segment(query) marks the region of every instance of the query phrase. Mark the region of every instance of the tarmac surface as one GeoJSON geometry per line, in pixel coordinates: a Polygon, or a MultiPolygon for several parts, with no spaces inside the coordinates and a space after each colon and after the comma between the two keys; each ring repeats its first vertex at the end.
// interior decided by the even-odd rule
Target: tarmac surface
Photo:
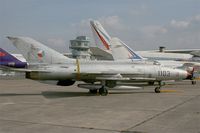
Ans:
{"type": "Polygon", "coordinates": [[[65,87],[61,87],[39,83],[40,82],[25,79],[9,80],[0,79],[0,133],[200,133],[200,82],[198,81],[196,85],[192,85],[188,82],[180,82],[176,85],[168,85],[163,88],[163,92],[159,94],[154,93],[154,87],[149,87],[144,89],[134,90],[127,90],[109,91],[109,96],[103,96],[88,94],[88,90],[79,88],[75,86],[65,87]]]}

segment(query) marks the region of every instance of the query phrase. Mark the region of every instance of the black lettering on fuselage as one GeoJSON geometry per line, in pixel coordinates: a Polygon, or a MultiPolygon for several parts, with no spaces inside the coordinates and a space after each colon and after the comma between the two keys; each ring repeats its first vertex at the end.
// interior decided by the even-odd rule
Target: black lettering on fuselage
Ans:
{"type": "Polygon", "coordinates": [[[158,76],[169,77],[170,75],[170,71],[158,71],[158,76]]]}

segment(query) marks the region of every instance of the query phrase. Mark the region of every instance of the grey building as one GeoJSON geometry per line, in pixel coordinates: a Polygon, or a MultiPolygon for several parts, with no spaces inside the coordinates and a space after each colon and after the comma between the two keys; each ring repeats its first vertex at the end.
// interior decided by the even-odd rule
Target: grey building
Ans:
{"type": "Polygon", "coordinates": [[[71,54],[72,58],[85,59],[90,59],[91,55],[90,48],[90,41],[89,37],[85,36],[78,36],[76,39],[72,40],[70,40],[70,44],[69,49],[71,50],[72,56],[71,54]]]}

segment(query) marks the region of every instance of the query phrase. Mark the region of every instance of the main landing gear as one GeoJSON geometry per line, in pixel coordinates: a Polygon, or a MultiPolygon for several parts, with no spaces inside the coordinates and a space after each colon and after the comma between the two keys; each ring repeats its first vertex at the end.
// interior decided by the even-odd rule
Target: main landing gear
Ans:
{"type": "MultiPolygon", "coordinates": [[[[108,95],[108,91],[106,87],[104,86],[102,86],[99,90],[99,94],[102,96],[104,96],[108,95]]],[[[97,94],[98,92],[98,90],[96,89],[91,89],[90,88],[89,93],[93,94],[97,94]]]]}
{"type": "Polygon", "coordinates": [[[101,88],[97,89],[91,89],[90,88],[89,93],[93,94],[97,94],[98,90],[100,92],[98,93],[102,96],[107,96],[108,94],[108,90],[105,84],[105,81],[101,81],[101,88]]]}
{"type": "Polygon", "coordinates": [[[108,91],[106,86],[106,82],[107,81],[103,80],[101,82],[102,87],[99,89],[99,94],[102,96],[107,96],[108,95],[108,91]]]}
{"type": "Polygon", "coordinates": [[[104,86],[102,86],[99,90],[99,94],[103,96],[106,96],[108,93],[108,91],[106,87],[104,86]]]}

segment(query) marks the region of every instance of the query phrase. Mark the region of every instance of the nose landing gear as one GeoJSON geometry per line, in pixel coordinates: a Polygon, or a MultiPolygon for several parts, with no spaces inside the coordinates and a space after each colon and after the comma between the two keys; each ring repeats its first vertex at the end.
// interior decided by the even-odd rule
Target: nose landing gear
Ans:
{"type": "Polygon", "coordinates": [[[158,85],[160,86],[156,87],[154,91],[156,92],[154,93],[160,93],[161,91],[161,87],[165,85],[165,83],[161,81],[158,81],[158,85]]]}
{"type": "Polygon", "coordinates": [[[156,87],[155,89],[155,93],[160,93],[161,91],[161,87],[156,87]]]}

